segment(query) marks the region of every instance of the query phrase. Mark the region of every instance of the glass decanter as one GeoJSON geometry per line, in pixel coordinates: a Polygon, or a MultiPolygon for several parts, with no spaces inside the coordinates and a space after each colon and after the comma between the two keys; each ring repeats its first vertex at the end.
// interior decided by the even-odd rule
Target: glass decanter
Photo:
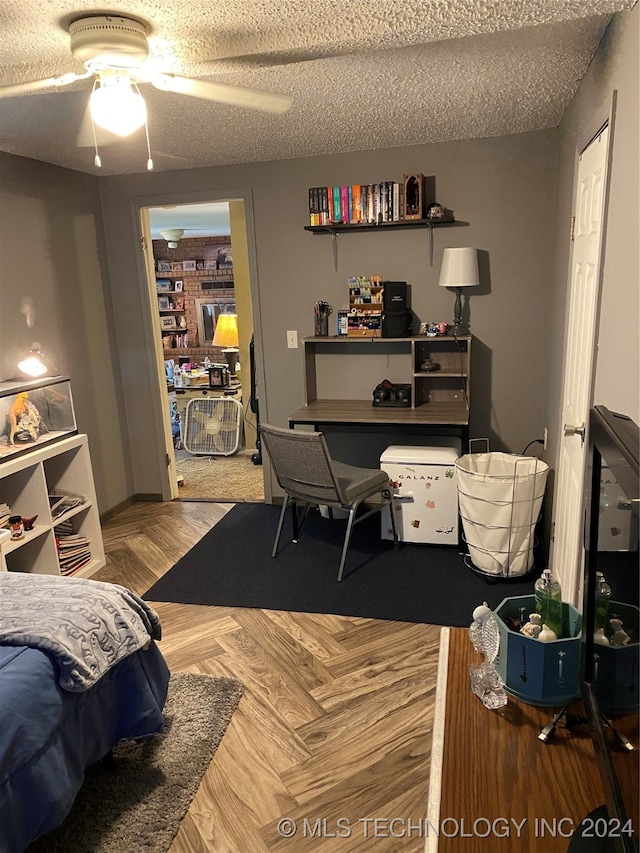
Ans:
{"type": "Polygon", "coordinates": [[[504,685],[495,667],[494,661],[498,653],[500,639],[497,621],[494,614],[486,603],[475,609],[473,615],[473,620],[469,628],[469,636],[476,651],[484,656],[484,660],[481,664],[471,666],[469,670],[472,690],[474,694],[480,698],[484,706],[493,710],[500,708],[507,704],[507,696],[504,685]]]}

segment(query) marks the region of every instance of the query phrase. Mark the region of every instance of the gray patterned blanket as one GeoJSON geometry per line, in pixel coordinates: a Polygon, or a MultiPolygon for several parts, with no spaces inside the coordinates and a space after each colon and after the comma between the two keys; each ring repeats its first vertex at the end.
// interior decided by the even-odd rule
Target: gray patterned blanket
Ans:
{"type": "Polygon", "coordinates": [[[60,669],[59,684],[70,692],[82,692],[93,686],[108,670],[125,657],[148,646],[152,639],[161,639],[160,620],[155,611],[131,591],[121,586],[87,579],[13,572],[0,572],[0,644],[37,648],[52,655],[60,669]]]}

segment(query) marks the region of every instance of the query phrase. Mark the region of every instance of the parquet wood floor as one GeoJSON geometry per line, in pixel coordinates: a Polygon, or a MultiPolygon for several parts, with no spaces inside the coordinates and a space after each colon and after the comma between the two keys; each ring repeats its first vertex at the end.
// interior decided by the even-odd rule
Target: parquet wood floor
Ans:
{"type": "MultiPolygon", "coordinates": [[[[417,853],[425,847],[420,826],[426,817],[431,739],[440,627],[327,615],[151,602],[163,621],[163,638],[160,645],[171,669],[238,677],[247,688],[176,837],[169,853],[333,853],[340,850],[350,853],[417,853]]],[[[140,595],[231,508],[232,504],[177,502],[135,504],[103,525],[107,564],[94,579],[122,583],[140,595]]]]}

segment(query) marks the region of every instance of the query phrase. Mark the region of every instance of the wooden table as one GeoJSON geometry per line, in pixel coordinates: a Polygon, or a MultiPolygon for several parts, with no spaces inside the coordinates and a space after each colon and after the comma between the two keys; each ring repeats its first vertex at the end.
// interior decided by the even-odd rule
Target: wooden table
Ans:
{"type": "Polygon", "coordinates": [[[572,831],[588,813],[605,802],[592,742],[587,727],[559,728],[546,744],[538,739],[539,732],[551,719],[555,709],[538,708],[509,697],[508,705],[498,711],[489,711],[471,691],[468,667],[482,660],[473,648],[466,629],[443,628],[433,741],[428,819],[440,832],[439,839],[429,826],[425,829],[427,853],[567,853],[572,831]]]}

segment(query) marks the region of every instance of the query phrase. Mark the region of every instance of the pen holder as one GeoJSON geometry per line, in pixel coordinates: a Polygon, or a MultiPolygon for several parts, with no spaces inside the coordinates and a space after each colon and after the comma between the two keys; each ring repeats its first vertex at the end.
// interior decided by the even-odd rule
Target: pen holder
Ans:
{"type": "Polygon", "coordinates": [[[328,336],[328,315],[323,315],[314,317],[315,325],[315,336],[328,336]]]}

